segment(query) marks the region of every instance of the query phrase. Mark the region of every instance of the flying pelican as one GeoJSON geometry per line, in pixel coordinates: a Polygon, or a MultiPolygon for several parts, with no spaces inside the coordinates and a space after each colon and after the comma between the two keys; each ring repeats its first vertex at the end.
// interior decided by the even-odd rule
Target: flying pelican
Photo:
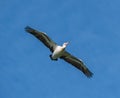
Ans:
{"type": "Polygon", "coordinates": [[[41,32],[34,29],[28,26],[24,29],[27,31],[27,32],[33,35],[41,41],[42,41],[45,46],[49,48],[52,53],[50,56],[51,60],[56,60],[57,62],[58,58],[62,59],[71,64],[83,72],[88,78],[92,77],[93,73],[86,67],[82,61],[69,53],[65,50],[65,49],[69,42],[62,43],[64,44],[61,46],[58,45],[49,38],[46,34],[46,33],[41,32]]]}

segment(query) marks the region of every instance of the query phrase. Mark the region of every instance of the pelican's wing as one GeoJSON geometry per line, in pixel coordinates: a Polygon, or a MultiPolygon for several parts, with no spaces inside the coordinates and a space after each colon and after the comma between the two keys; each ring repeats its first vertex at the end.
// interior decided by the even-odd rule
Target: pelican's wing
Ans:
{"type": "Polygon", "coordinates": [[[80,70],[88,77],[92,77],[93,73],[87,68],[81,60],[76,58],[77,57],[72,56],[71,54],[66,51],[65,52],[61,58],[65,60],[67,62],[71,64],[80,70]]]}
{"type": "Polygon", "coordinates": [[[51,52],[53,52],[57,45],[57,44],[50,39],[45,33],[38,31],[28,26],[25,28],[26,31],[33,35],[41,41],[43,42],[43,44],[49,48],[51,52]]]}

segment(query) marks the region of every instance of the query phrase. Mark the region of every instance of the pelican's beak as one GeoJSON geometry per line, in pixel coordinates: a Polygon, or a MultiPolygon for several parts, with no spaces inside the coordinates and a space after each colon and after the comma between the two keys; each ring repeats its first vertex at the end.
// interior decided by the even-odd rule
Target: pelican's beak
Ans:
{"type": "Polygon", "coordinates": [[[68,42],[64,43],[67,45],[70,43],[68,42]]]}

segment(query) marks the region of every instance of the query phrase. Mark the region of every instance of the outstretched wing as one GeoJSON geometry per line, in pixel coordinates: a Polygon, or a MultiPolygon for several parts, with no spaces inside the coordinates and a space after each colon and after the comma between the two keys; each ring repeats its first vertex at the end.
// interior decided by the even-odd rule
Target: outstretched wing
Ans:
{"type": "Polygon", "coordinates": [[[28,26],[24,29],[27,31],[27,32],[33,35],[41,41],[43,42],[43,44],[49,48],[51,52],[53,52],[57,45],[57,44],[50,39],[45,33],[38,31],[28,26]]]}
{"type": "Polygon", "coordinates": [[[65,52],[61,58],[62,59],[71,64],[83,72],[86,76],[90,78],[91,76],[92,78],[93,73],[87,68],[81,60],[76,58],[77,57],[72,56],[71,54],[66,51],[65,52]]]}

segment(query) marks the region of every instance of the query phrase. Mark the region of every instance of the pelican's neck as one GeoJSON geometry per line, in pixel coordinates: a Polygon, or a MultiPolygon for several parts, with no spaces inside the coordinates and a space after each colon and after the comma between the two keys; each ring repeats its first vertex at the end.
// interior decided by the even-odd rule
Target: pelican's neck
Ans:
{"type": "Polygon", "coordinates": [[[68,46],[64,44],[63,43],[62,47],[65,48],[68,46]]]}
{"type": "Polygon", "coordinates": [[[68,42],[64,43],[63,43],[62,47],[65,48],[66,48],[66,47],[68,44],[68,42]]]}

